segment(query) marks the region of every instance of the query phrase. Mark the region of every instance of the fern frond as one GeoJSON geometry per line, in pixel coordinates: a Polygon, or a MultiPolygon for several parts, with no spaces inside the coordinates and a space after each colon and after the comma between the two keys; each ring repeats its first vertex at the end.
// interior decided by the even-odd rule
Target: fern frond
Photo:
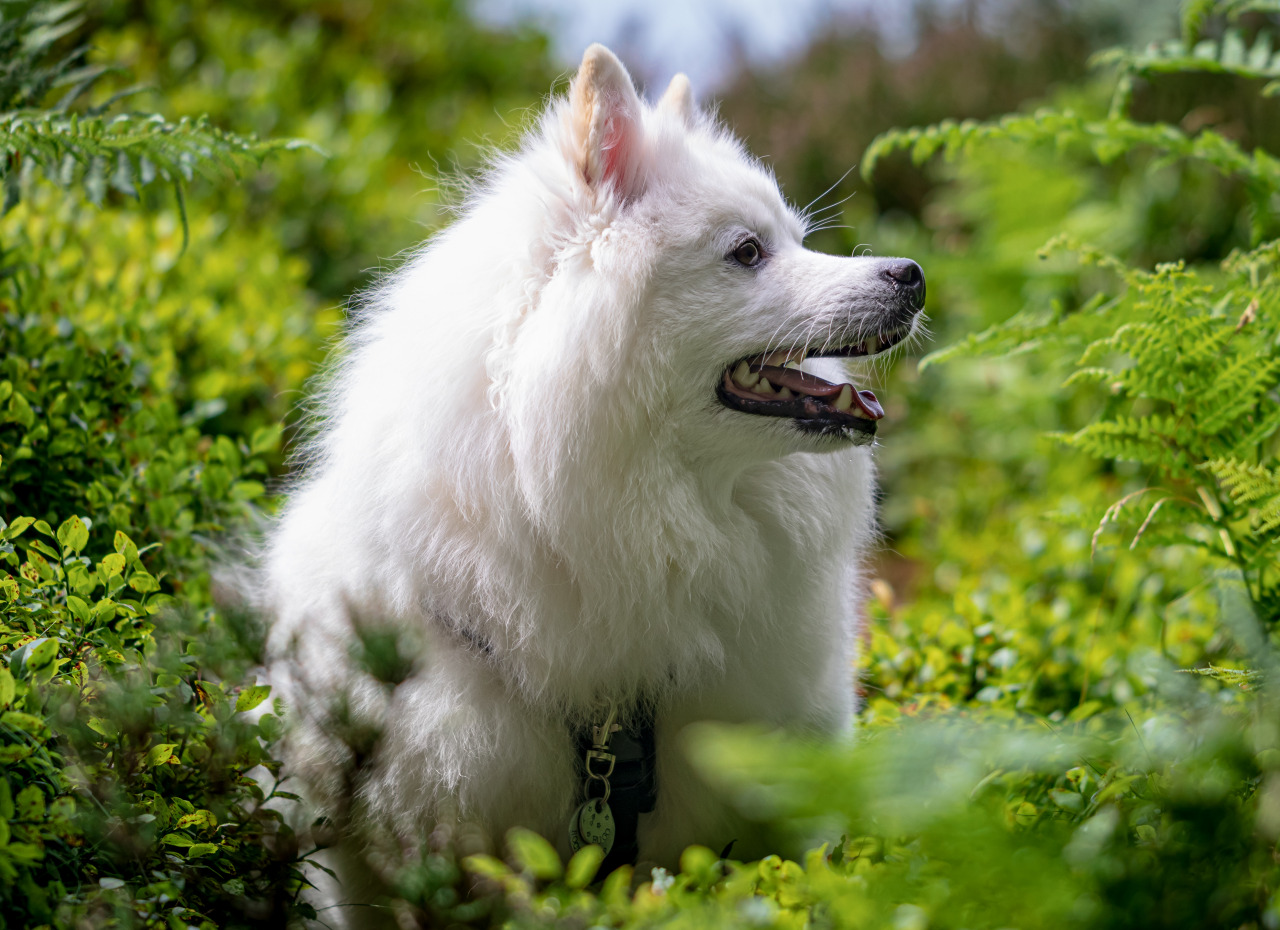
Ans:
{"type": "Polygon", "coordinates": [[[1271,498],[1280,494],[1280,475],[1265,466],[1243,462],[1232,459],[1215,459],[1205,463],[1203,467],[1215,477],[1226,492],[1233,503],[1237,505],[1251,505],[1271,498]]]}
{"type": "Polygon", "coordinates": [[[4,0],[0,5],[0,111],[39,106],[52,89],[64,86],[74,87],[87,81],[91,83],[110,69],[99,66],[86,66],[84,61],[89,46],[80,45],[58,56],[55,50],[59,43],[77,30],[83,22],[82,4],[76,0],[60,3],[41,3],[28,0],[4,0]]]}
{"type": "Polygon", "coordinates": [[[1260,535],[1273,533],[1280,529],[1280,497],[1276,497],[1260,507],[1255,518],[1254,527],[1255,532],[1260,535]]]}
{"type": "Polygon", "coordinates": [[[1280,268],[1280,238],[1260,243],[1251,249],[1243,251],[1238,249],[1232,251],[1222,262],[1222,268],[1230,274],[1254,274],[1265,273],[1280,268]]]}
{"type": "Polygon", "coordinates": [[[1212,678],[1226,684],[1234,685],[1243,689],[1251,688],[1261,683],[1263,676],[1260,671],[1249,669],[1236,669],[1226,668],[1210,665],[1203,668],[1178,669],[1185,674],[1192,674],[1204,677],[1212,678]]]}
{"type": "MultiPolygon", "coordinates": [[[[1215,459],[1205,463],[1203,467],[1216,478],[1233,506],[1241,510],[1248,510],[1252,534],[1257,538],[1262,538],[1264,547],[1268,542],[1265,538],[1280,530],[1280,468],[1275,469],[1234,459],[1215,459]]],[[[1273,538],[1270,543],[1279,541],[1273,538]]]]}
{"type": "Polygon", "coordinates": [[[100,205],[109,189],[137,197],[141,188],[159,180],[174,186],[186,241],[187,231],[182,185],[196,177],[238,176],[245,164],[258,163],[272,152],[309,145],[295,140],[262,141],[216,128],[204,118],[171,121],[154,114],[129,113],[108,117],[105,112],[137,88],[125,89],[79,114],[69,109],[111,67],[85,64],[86,44],[59,54],[58,49],[81,27],[81,0],[53,3],[26,0],[0,0],[0,185],[4,190],[3,213],[11,209],[21,197],[23,180],[39,175],[65,188],[78,183],[92,202],[100,205]],[[45,99],[58,88],[68,88],[51,108],[45,105],[45,99]]]}
{"type": "Polygon", "coordinates": [[[1234,448],[1249,450],[1257,447],[1280,430],[1280,402],[1276,402],[1273,397],[1273,402],[1268,410],[1252,422],[1247,422],[1240,424],[1244,431],[1233,444],[1234,448]]]}
{"type": "Polygon", "coordinates": [[[934,364],[959,358],[974,357],[1006,357],[1034,350],[1040,343],[1040,337],[1046,332],[1054,328],[1060,317],[1060,307],[1056,307],[1047,314],[1037,309],[1027,308],[1002,323],[996,324],[980,332],[971,334],[962,340],[928,354],[921,359],[919,366],[922,371],[934,364]]]}
{"type": "Polygon", "coordinates": [[[1252,412],[1264,395],[1280,381],[1280,358],[1270,358],[1263,354],[1242,354],[1217,371],[1205,391],[1201,392],[1197,405],[1201,413],[1199,426],[1203,432],[1216,433],[1252,412]]]}
{"type": "Polygon", "coordinates": [[[1152,44],[1140,49],[1116,48],[1096,53],[1090,63],[1097,67],[1116,67],[1124,72],[1146,76],[1153,74],[1199,72],[1231,75],[1242,78],[1266,80],[1280,78],[1280,53],[1274,53],[1270,35],[1264,32],[1249,47],[1244,36],[1237,30],[1228,30],[1219,41],[1208,39],[1200,41],[1173,40],[1160,44],[1152,44]]]}
{"type": "Polygon", "coordinates": [[[1187,475],[1191,470],[1191,464],[1185,448],[1192,440],[1189,428],[1172,416],[1155,414],[1143,417],[1123,417],[1089,424],[1073,434],[1057,434],[1058,440],[1084,451],[1096,458],[1132,461],[1162,468],[1176,475],[1187,475]]]}
{"type": "Polygon", "coordinates": [[[297,140],[263,141],[218,129],[203,118],[170,121],[158,115],[124,114],[111,117],[70,115],[46,111],[21,111],[0,114],[0,180],[6,192],[4,212],[12,208],[20,195],[19,180],[40,172],[49,180],[65,188],[79,181],[94,204],[101,204],[108,188],[136,197],[140,188],[159,180],[172,184],[181,201],[181,185],[198,176],[213,179],[226,172],[238,177],[246,163],[258,164],[272,152],[311,146],[297,140]]]}
{"type": "Polygon", "coordinates": [[[1087,151],[1104,165],[1136,149],[1147,148],[1160,157],[1202,162],[1227,176],[1237,176],[1273,191],[1280,190],[1280,160],[1259,149],[1249,155],[1235,143],[1210,129],[1191,136],[1176,127],[1161,123],[1145,124],[1118,117],[1090,121],[1070,111],[1057,111],[1045,108],[1030,114],[1014,114],[993,122],[945,120],[932,126],[890,130],[873,140],[863,157],[862,174],[870,180],[880,159],[896,150],[910,150],[914,163],[921,164],[940,152],[948,159],[979,143],[1006,141],[1026,146],[1051,145],[1059,149],[1087,151]]]}

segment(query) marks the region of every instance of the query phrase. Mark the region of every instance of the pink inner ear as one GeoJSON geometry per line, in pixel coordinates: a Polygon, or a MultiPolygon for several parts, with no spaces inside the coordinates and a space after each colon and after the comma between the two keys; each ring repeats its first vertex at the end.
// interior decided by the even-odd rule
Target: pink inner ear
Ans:
{"type": "Polygon", "coordinates": [[[611,102],[612,112],[608,120],[601,151],[603,166],[601,181],[611,183],[622,196],[628,199],[636,193],[638,133],[634,116],[625,105],[611,102]]]}

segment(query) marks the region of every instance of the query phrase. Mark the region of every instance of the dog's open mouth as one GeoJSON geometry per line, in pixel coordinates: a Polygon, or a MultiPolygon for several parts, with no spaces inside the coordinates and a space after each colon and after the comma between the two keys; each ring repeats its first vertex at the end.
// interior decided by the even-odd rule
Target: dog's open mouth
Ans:
{"type": "Polygon", "coordinates": [[[831,349],[794,348],[748,357],[735,362],[724,371],[716,393],[725,406],[745,413],[793,419],[799,429],[824,434],[842,434],[850,430],[866,435],[868,443],[885,411],[870,390],[859,390],[851,383],[834,384],[800,369],[799,364],[809,357],[870,357],[886,351],[901,342],[910,332],[910,324],[890,331],[869,336],[858,344],[831,349]]]}

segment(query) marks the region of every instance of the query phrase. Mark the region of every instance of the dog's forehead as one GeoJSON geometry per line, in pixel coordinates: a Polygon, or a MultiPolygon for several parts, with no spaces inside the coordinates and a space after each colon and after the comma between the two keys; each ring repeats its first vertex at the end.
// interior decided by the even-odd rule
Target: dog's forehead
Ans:
{"type": "Polygon", "coordinates": [[[721,145],[697,158],[689,173],[685,196],[694,202],[683,205],[691,209],[688,216],[707,232],[730,227],[740,227],[757,234],[778,238],[804,239],[804,223],[786,202],[771,172],[736,146],[721,145]]]}

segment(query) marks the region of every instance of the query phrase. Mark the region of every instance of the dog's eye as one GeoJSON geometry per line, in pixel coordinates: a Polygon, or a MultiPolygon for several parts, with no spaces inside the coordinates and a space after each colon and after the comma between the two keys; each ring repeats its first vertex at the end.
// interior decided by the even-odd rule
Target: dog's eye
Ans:
{"type": "Polygon", "coordinates": [[[753,238],[746,240],[737,246],[732,254],[733,260],[746,267],[754,267],[760,262],[763,256],[762,248],[758,240],[753,238]]]}

